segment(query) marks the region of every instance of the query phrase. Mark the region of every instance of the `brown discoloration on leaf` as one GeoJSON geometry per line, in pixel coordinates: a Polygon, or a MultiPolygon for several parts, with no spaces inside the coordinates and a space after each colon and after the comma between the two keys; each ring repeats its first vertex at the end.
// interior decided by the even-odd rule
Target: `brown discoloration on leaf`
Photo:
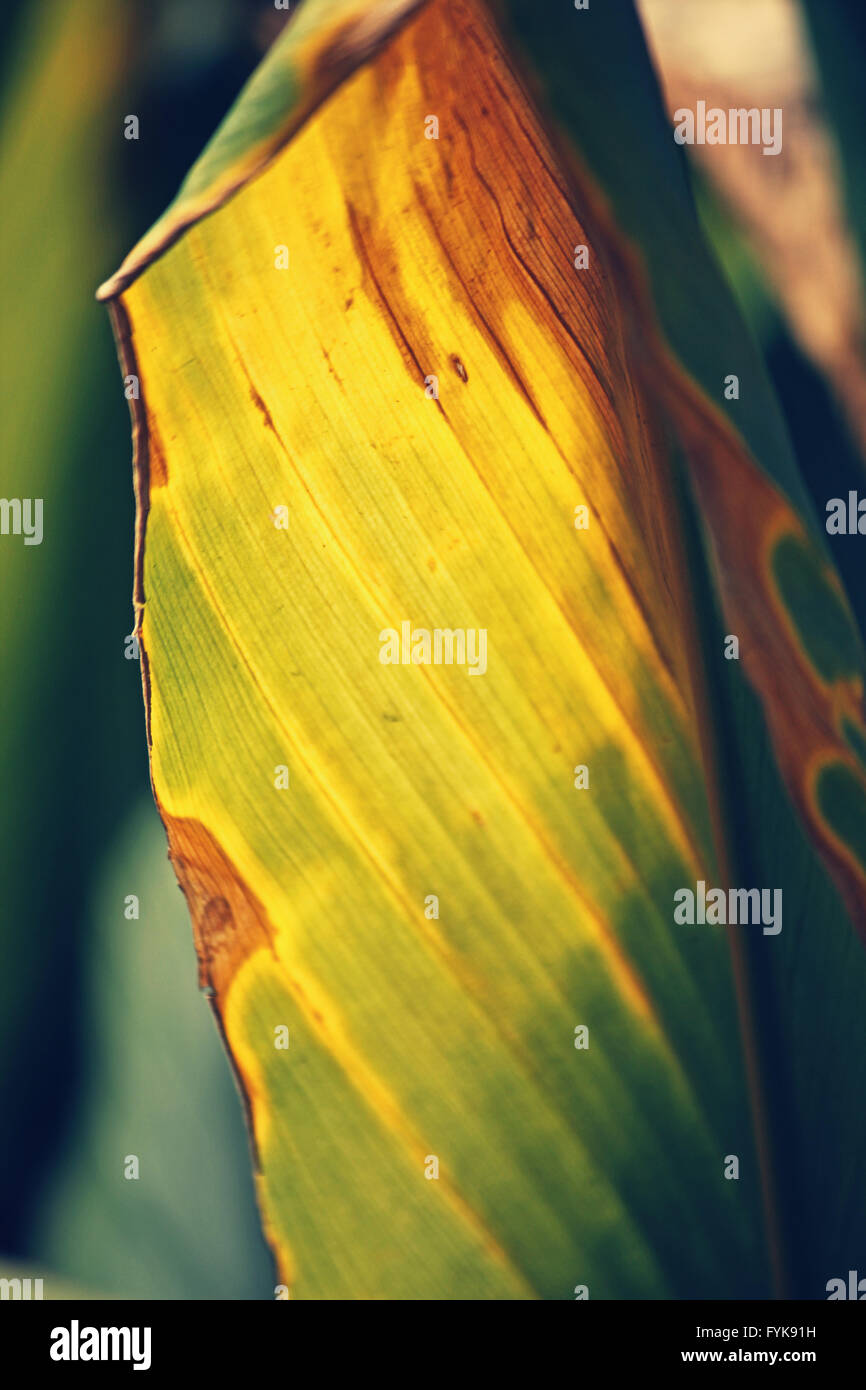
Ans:
{"type": "MultiPolygon", "coordinates": [[[[377,244],[372,220],[361,213],[357,207],[347,199],[346,208],[355,246],[365,279],[365,289],[377,298],[385,315],[394,339],[403,357],[411,376],[423,385],[425,381],[426,373],[419,356],[423,348],[415,346],[408,335],[414,319],[408,307],[400,304],[390,293],[386,294],[381,273],[377,267],[382,264],[382,243],[377,244]]],[[[437,399],[436,404],[443,410],[437,399]]]]}
{"type": "Polygon", "coordinates": [[[258,949],[272,950],[272,931],[264,907],[239,874],[211,831],[197,819],[171,816],[161,810],[169,841],[169,855],[190,910],[199,965],[199,986],[213,988],[217,1001],[222,997],[243,962],[258,949]]]}
{"type": "MultiPolygon", "coordinates": [[[[255,1075],[242,1066],[225,1030],[225,996],[238,970],[248,958],[263,947],[273,953],[271,926],[263,905],[241,877],[236,868],[211,831],[197,819],[170,816],[157,800],[157,806],[168,837],[169,857],[188,905],[192,922],[200,988],[208,992],[212,1012],[231,1065],[244,1112],[253,1167],[257,1173],[262,1172],[254,1116],[260,1101],[255,1075]]],[[[266,1235],[269,1227],[263,1213],[266,1235]]]]}
{"type": "MultiPolygon", "coordinates": [[[[747,674],[761,698],[776,757],[792,799],[833,874],[856,928],[866,937],[866,884],[862,870],[841,847],[818,808],[812,789],[812,768],[832,756],[848,764],[856,777],[861,775],[840,731],[840,709],[855,722],[861,722],[862,683],[858,680],[826,683],[808,659],[771,574],[771,550],[787,534],[811,549],[815,544],[787,501],[758,467],[726,421],[679,374],[675,383],[668,381],[669,405],[688,450],[697,496],[709,526],[718,585],[729,630],[740,636],[740,655],[747,674]]],[[[842,591],[836,584],[840,606],[848,607],[842,591]]]]}
{"type": "Polygon", "coordinates": [[[152,418],[148,417],[147,425],[148,453],[148,468],[149,484],[151,489],[166,486],[168,482],[168,468],[165,453],[155,423],[152,418]]]}
{"type": "Polygon", "coordinates": [[[386,37],[409,18],[427,0],[387,0],[387,3],[372,4],[345,19],[328,39],[316,56],[312,77],[315,84],[332,89],[363,63],[373,57],[386,37]]]}
{"type": "Polygon", "coordinates": [[[277,434],[269,409],[254,385],[250,383],[250,396],[253,402],[262,415],[265,425],[272,433],[277,434]]]}
{"type": "MultiPolygon", "coordinates": [[[[330,32],[319,29],[296,39],[298,17],[305,21],[310,6],[292,16],[270,56],[283,65],[286,84],[294,80],[299,86],[297,101],[280,119],[275,115],[273,130],[250,146],[229,167],[221,169],[207,189],[185,197],[183,192],[124,260],[119,270],[97,289],[97,300],[110,302],[120,295],[147,267],[180,239],[190,227],[216,211],[273,161],[289,141],[335,89],[357,68],[367,61],[427,0],[347,0],[344,16],[330,32]]],[[[203,154],[207,155],[220,139],[219,131],[203,154]]]]}
{"type": "MultiPolygon", "coordinates": [[[[387,93],[407,70],[436,73],[436,111],[449,139],[431,143],[417,137],[417,111],[382,105],[391,141],[401,121],[414,200],[412,216],[421,214],[440,247],[451,286],[544,430],[552,429],[527,379],[523,344],[513,327],[513,307],[519,303],[549,333],[574,382],[575,395],[587,391],[620,475],[581,479],[581,496],[596,484],[600,494],[614,484],[618,497],[607,502],[608,534],[618,536],[622,568],[632,589],[665,587],[663,600],[656,598],[653,632],[661,643],[665,667],[676,671],[679,691],[690,690],[688,664],[680,644],[671,640],[670,607],[684,620],[682,561],[671,527],[658,525],[660,498],[668,495],[669,480],[659,467],[660,447],[647,400],[639,428],[619,405],[635,397],[630,365],[609,330],[622,311],[601,251],[582,277],[575,277],[569,247],[588,240],[581,199],[574,196],[559,173],[554,150],[485,6],[463,0],[428,5],[375,59],[375,85],[387,93]],[[497,112],[497,139],[487,138],[484,113],[497,112]],[[530,237],[525,212],[531,195],[533,215],[530,237]]],[[[447,419],[458,407],[452,370],[464,384],[470,379],[461,351],[429,336],[413,290],[398,267],[386,212],[389,187],[381,173],[372,178],[365,143],[376,136],[376,130],[346,136],[340,164],[349,222],[367,293],[380,305],[413,381],[421,384],[429,374],[440,374],[441,399],[434,404],[447,419]],[[443,363],[453,386],[444,391],[443,363]]],[[[605,656],[591,629],[582,627],[582,636],[602,665],[605,656]]],[[[573,471],[572,459],[563,451],[563,462],[573,471]]]]}
{"type": "MultiPolygon", "coordinates": [[[[150,711],[150,677],[148,660],[141,638],[141,623],[145,600],[143,574],[145,532],[149,513],[153,444],[149,419],[140,385],[139,396],[129,398],[133,443],[133,482],[136,502],[133,604],[135,615],[135,633],[139,641],[141,674],[148,748],[152,746],[150,711]]],[[[125,307],[119,298],[108,305],[123,377],[133,375],[140,378],[131,324],[125,307]]],[[[163,453],[157,444],[157,471],[162,486],[167,482],[167,467],[163,453]]]]}

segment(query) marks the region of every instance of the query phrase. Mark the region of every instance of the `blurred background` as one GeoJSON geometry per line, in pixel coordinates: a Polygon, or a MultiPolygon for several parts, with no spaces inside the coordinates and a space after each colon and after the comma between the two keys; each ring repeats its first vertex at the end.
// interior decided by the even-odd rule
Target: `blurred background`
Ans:
{"type": "Polygon", "coordinates": [[[95,288],[163,208],[286,17],[272,5],[241,0],[17,0],[2,9],[2,155],[2,446],[0,496],[44,498],[44,540],[38,547],[6,535],[0,548],[0,767],[0,885],[0,1266],[24,1265],[46,1279],[46,1297],[60,1278],[98,1296],[165,1298],[273,1298],[274,1277],[258,1223],[243,1114],[207,1002],[199,993],[188,914],[167,859],[164,835],[150,795],[139,666],[130,651],[133,508],[129,417],[107,314],[93,299],[95,288]],[[124,139],[125,116],[139,118],[139,140],[124,139]],[[139,1158],[139,1181],[123,1176],[130,1155],[139,1158]]]}
{"type": "MultiPolygon", "coordinates": [[[[106,312],[92,293],[170,200],[180,181],[288,16],[268,0],[9,0],[0,14],[2,268],[2,440],[0,496],[44,498],[44,540],[38,547],[5,536],[0,545],[0,767],[0,1274],[14,1264],[46,1279],[46,1296],[74,1288],[97,1297],[246,1299],[273,1298],[274,1272],[259,1230],[242,1108],[206,1001],[198,992],[191,929],[150,794],[138,660],[130,659],[133,515],[129,418],[106,312]],[[138,116],[139,139],[123,138],[128,115],[138,116]],[[138,1159],[140,1180],[125,1178],[131,1155],[138,1159]]],[[[639,4],[668,105],[783,106],[785,143],[779,158],[744,158],[740,148],[689,149],[702,219],[770,367],[819,516],[863,463],[866,423],[862,256],[866,243],[863,89],[850,75],[866,55],[866,5],[853,0],[644,0],[639,4]]],[[[828,538],[857,604],[858,537],[828,538]]]]}

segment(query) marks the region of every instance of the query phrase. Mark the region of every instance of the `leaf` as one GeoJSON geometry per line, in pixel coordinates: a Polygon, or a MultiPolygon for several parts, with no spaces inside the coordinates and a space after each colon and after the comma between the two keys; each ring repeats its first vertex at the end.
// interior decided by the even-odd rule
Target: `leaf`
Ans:
{"type": "Polygon", "coordinates": [[[741,638],[745,668],[762,699],[776,754],[791,796],[830,865],[853,919],[866,935],[866,862],[850,819],[866,812],[863,748],[863,646],[844,591],[830,561],[761,362],[702,239],[689,195],[682,152],[669,137],[650,139],[666,119],[659,99],[637,113],[654,81],[631,5],[598,7],[586,12],[581,45],[573,43],[573,17],[553,8],[540,15],[522,0],[509,0],[500,6],[529,78],[552,113],[563,149],[616,263],[617,279],[635,310],[633,363],[649,391],[661,395],[687,449],[694,488],[708,530],[728,628],[741,638]],[[597,119],[605,76],[621,60],[632,61],[632,82],[604,122],[597,119]],[[727,402],[722,389],[735,364],[740,397],[727,402]],[[624,162],[620,151],[638,140],[634,159],[624,162]],[[577,73],[571,58],[586,55],[577,73]],[[793,685],[801,698],[786,698],[793,685]]]}
{"type": "Polygon", "coordinates": [[[0,684],[0,760],[9,792],[0,805],[0,877],[5,885],[0,935],[0,1194],[0,1224],[6,1251],[22,1253],[47,1166],[56,1153],[75,1088],[78,1026],[77,1000],[88,868],[135,780],[140,788],[144,760],[117,755],[131,746],[140,719],[121,640],[132,620],[123,579],[131,514],[128,483],[113,463],[124,448],[127,426],[122,394],[104,390],[114,371],[111,332],[89,288],[124,239],[107,207],[106,172],[120,120],[113,120],[125,76],[131,14],[107,0],[45,1],[4,9],[4,25],[15,15],[4,87],[0,165],[3,284],[0,497],[42,503],[42,541],[25,545],[23,537],[0,533],[0,644],[6,677],[0,684]]]}
{"type": "MultiPolygon", "coordinates": [[[[687,447],[692,481],[715,561],[715,586],[725,602],[724,631],[740,633],[745,670],[759,694],[778,763],[802,820],[831,868],[862,938],[862,851],[853,847],[864,818],[862,650],[836,575],[826,561],[826,538],[818,532],[766,374],[704,244],[691,203],[682,156],[672,142],[631,5],[594,7],[577,35],[564,11],[507,3],[512,45],[559,127],[563,150],[613,252],[625,303],[639,306],[631,364],[667,404],[687,447]],[[830,680],[815,661],[815,633],[835,632],[834,649],[849,652],[850,676],[830,680]],[[718,385],[733,368],[747,385],[736,403],[721,403],[718,385]],[[718,430],[718,405],[724,407],[741,438],[718,430]],[[629,74],[612,103],[607,92],[621,70],[629,74]],[[653,324],[662,330],[665,352],[653,351],[653,324]],[[840,770],[830,806],[827,786],[840,770]],[[836,833],[845,824],[847,845],[836,833]]],[[[865,1159],[863,1126],[850,1104],[865,1083],[861,1020],[866,994],[862,952],[854,950],[843,914],[780,793],[751,697],[733,666],[720,671],[717,647],[709,652],[733,881],[781,884],[789,922],[773,958],[747,939],[743,961],[764,1082],[759,1099],[780,1289],[797,1297],[823,1296],[825,1273],[862,1248],[866,1226],[856,1175],[865,1159]]],[[[863,613],[862,580],[854,594],[863,613]]]]}
{"type": "Polygon", "coordinates": [[[424,2],[418,0],[316,0],[301,7],[247,85],[243,97],[228,114],[214,138],[188,176],[173,203],[124,262],[117,274],[100,288],[98,298],[112,298],[201,217],[215,210],[272,160],[315,109],[349,72],[380,46],[406,18],[424,2]]]}
{"type": "Polygon", "coordinates": [[[821,101],[833,126],[837,141],[852,228],[858,242],[862,261],[866,266],[866,198],[864,194],[866,169],[862,144],[855,135],[866,114],[866,102],[860,77],[866,46],[866,22],[862,7],[854,0],[839,0],[832,6],[822,5],[813,0],[801,0],[802,15],[807,25],[821,82],[821,101]]]}
{"type": "MultiPolygon", "coordinates": [[[[845,217],[836,151],[823,115],[806,34],[797,6],[774,3],[741,7],[733,24],[728,7],[703,6],[685,26],[677,0],[641,0],[640,10],[660,66],[668,111],[673,121],[676,112],[704,100],[706,108],[776,110],[782,113],[777,155],[765,158],[760,144],[690,145],[688,152],[743,229],[749,247],[738,252],[739,263],[754,249],[796,341],[833,389],[862,455],[866,457],[866,356],[864,352],[864,291],[854,243],[845,217]]],[[[861,479],[862,457],[853,484],[861,479]]]]}
{"type": "MultiPolygon", "coordinates": [[[[553,146],[484,7],[475,0],[432,3],[310,115],[313,97],[270,99],[321,22],[316,52],[328,52],[336,8],[310,0],[192,174],[176,205],[107,285],[124,364],[143,380],[135,421],[138,536],[136,587],[154,790],[193,918],[199,960],[250,1108],[263,1219],[283,1279],[299,1297],[490,1298],[653,1297],[765,1296],[782,1262],[747,957],[758,948],[766,971],[775,939],[673,923],[677,889],[729,881],[687,538],[688,509],[674,471],[662,406],[680,425],[729,604],[794,797],[856,909],[860,871],[836,835],[853,775],[831,709],[855,723],[857,636],[812,529],[760,368],[703,249],[678,272],[754,371],[758,402],[741,401],[743,440],[706,396],[724,347],[691,358],[698,339],[648,225],[608,176],[605,196],[652,261],[654,304],[570,145],[553,146]],[[487,666],[382,663],[380,635],[402,626],[486,632],[487,666]],[[810,782],[817,750],[842,771],[819,805],[810,782]],[[661,332],[684,351],[690,375],[662,347],[661,332]],[[796,682],[798,702],[780,701],[779,673],[796,682]],[[727,1155],[739,1157],[739,1181],[724,1179],[727,1155]],[[579,245],[591,248],[588,270],[574,268],[579,245]]],[[[582,130],[563,73],[580,46],[542,18],[518,24],[515,47],[551,77],[544,100],[562,129],[582,130]]],[[[695,228],[684,184],[666,212],[682,237],[695,228]]],[[[624,11],[625,60],[639,77],[646,57],[624,11]]],[[[640,82],[631,96],[651,133],[656,110],[640,82]]],[[[807,1269],[812,1297],[832,1271],[807,1269]]]]}

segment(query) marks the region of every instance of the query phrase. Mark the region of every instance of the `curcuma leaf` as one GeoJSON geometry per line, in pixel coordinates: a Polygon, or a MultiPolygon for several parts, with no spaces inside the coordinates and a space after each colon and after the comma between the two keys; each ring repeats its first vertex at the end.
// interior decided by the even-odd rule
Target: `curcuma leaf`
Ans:
{"type": "MultiPolygon", "coordinates": [[[[671,440],[678,427],[731,632],[761,700],[788,792],[853,915],[862,923],[859,637],[803,503],[781,424],[753,351],[697,235],[630,6],[530,23],[528,6],[305,3],[184,185],[174,205],[99,294],[110,298],[125,374],[141,378],[134,407],[138,512],[136,591],[153,783],[181,886],[189,898],[203,983],[211,995],[249,1112],[262,1214],[282,1282],[296,1298],[750,1297],[802,1286],[819,1297],[845,1244],[788,1250],[763,1028],[754,1017],[768,989],[783,1018],[797,992],[785,939],[768,920],[729,929],[674,921],[675,893],[734,883],[698,600],[702,571],[671,440]],[[608,146],[594,147],[571,95],[617,71],[608,146]],[[708,323],[724,338],[750,388],[735,419],[723,407],[725,342],[705,346],[708,323]],[[674,191],[640,212],[651,197],[644,145],[674,191]],[[637,147],[621,143],[620,85],[637,147]],[[674,265],[653,240],[669,225],[674,265]]],[[[808,902],[827,902],[829,983],[864,1001],[863,951],[842,922],[835,890],[795,826],[786,854],[809,866],[808,902]]],[[[850,1230],[856,1169],[827,1188],[834,1233],[850,1230]]],[[[840,1109],[854,1099],[842,1011],[840,1109]]],[[[830,1180],[789,1135],[807,1184],[830,1180]]]]}

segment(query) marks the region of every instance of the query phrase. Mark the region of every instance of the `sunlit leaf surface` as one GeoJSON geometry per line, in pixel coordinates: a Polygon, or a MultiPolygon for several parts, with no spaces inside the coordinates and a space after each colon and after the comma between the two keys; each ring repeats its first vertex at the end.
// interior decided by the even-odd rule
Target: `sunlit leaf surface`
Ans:
{"type": "MultiPolygon", "coordinates": [[[[370,6],[369,43],[339,21],[358,6],[306,4],[300,13],[317,58],[289,31],[189,182],[198,202],[179,200],[102,292],[111,297],[125,371],[142,379],[135,415],[139,532],[136,582],[154,788],[193,918],[199,957],[250,1110],[262,1213],[281,1276],[298,1297],[525,1298],[739,1296],[767,1294],[779,1260],[766,1147],[741,933],[674,923],[674,893],[728,881],[692,588],[662,409],[678,422],[731,612],[793,796],[856,913],[859,885],[856,760],[839,727],[858,727],[859,648],[844,599],[793,500],[759,457],[775,425],[756,426],[749,450],[707,395],[684,347],[678,364],[663,345],[683,321],[644,293],[587,174],[561,154],[562,108],[549,138],[485,9],[477,0],[435,0],[394,35],[388,25],[411,6],[370,6]],[[320,55],[344,54],[347,32],[354,61],[384,46],[299,125],[333,84],[320,55]],[[467,633],[466,661],[436,663],[435,632],[467,633]],[[292,69],[298,106],[269,77],[292,69]]],[[[766,957],[775,941],[751,925],[766,957]]]]}

